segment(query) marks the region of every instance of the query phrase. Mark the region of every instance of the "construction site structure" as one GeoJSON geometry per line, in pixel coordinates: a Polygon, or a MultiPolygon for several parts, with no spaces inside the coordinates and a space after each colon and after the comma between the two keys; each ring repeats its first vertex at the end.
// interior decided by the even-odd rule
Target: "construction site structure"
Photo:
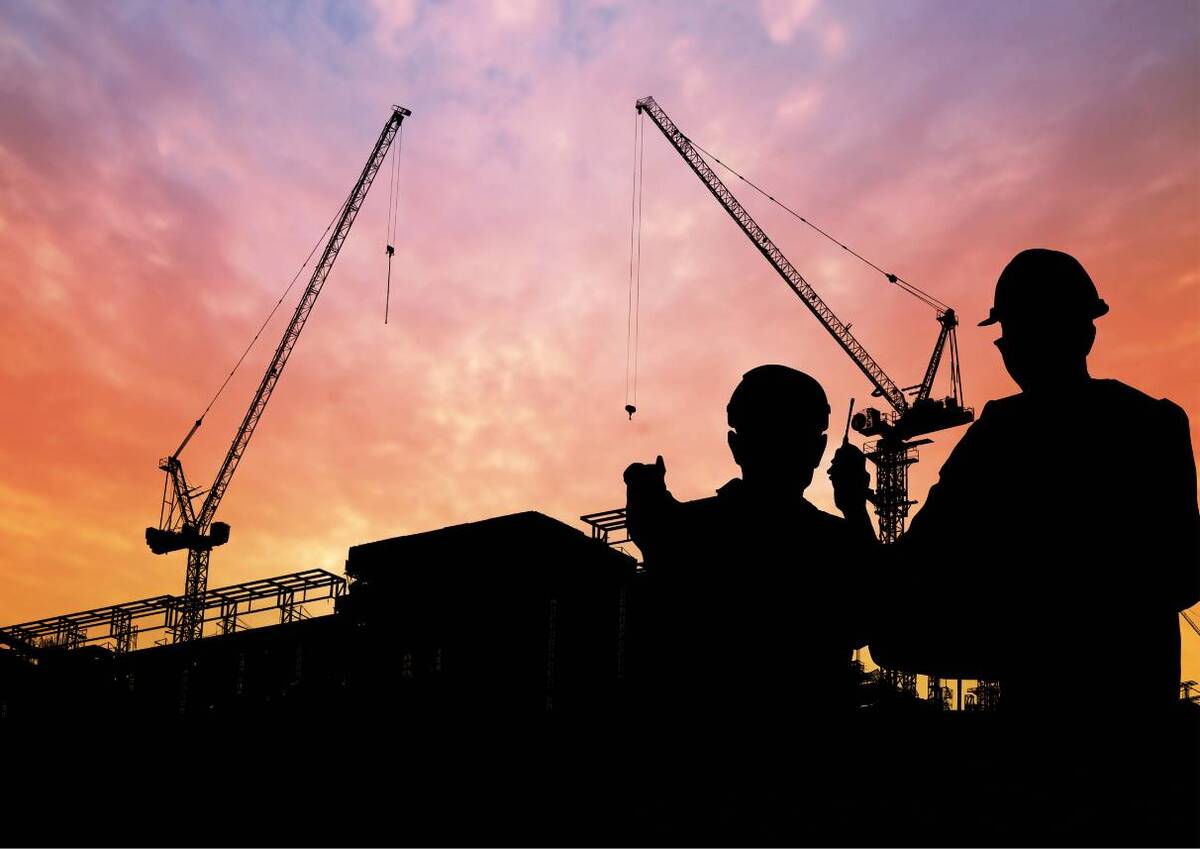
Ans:
{"type": "Polygon", "coordinates": [[[188,484],[179,456],[203,422],[203,415],[197,419],[177,449],[158,464],[166,476],[158,526],[145,529],[145,539],[152,552],[160,555],[186,548],[188,557],[184,588],[170,629],[176,642],[186,642],[202,637],[211,549],[228,542],[230,529],[227,524],[214,521],[216,512],[269,401],[271,396],[372,184],[405,117],[412,113],[404,107],[394,107],[340,213],[304,292],[286,328],[213,483],[206,493],[188,484]]]}
{"type": "MultiPolygon", "coordinates": [[[[182,596],[160,595],[153,597],[6,626],[4,631],[32,647],[74,649],[87,645],[106,645],[116,655],[125,654],[137,648],[139,636],[156,632],[172,635],[185,602],[182,596]]],[[[246,627],[241,618],[278,609],[280,624],[308,618],[304,606],[339,599],[345,592],[346,580],[321,568],[264,578],[207,590],[202,601],[202,624],[214,623],[219,634],[231,634],[246,627]]]]}
{"type": "MultiPolygon", "coordinates": [[[[930,442],[913,438],[973,421],[975,411],[963,405],[956,335],[957,315],[953,310],[922,292],[918,297],[936,309],[940,332],[921,383],[902,389],[883,369],[770,238],[710,166],[698,147],[686,136],[651,96],[636,101],[636,112],[648,116],[714,197],[789,287],[795,293],[874,386],[873,394],[886,400],[892,412],[867,407],[852,417],[852,427],[865,436],[880,437],[864,451],[876,468],[876,487],[872,497],[879,522],[880,540],[886,544],[894,542],[903,532],[906,518],[913,501],[908,498],[908,467],[919,460],[915,447],[930,442]],[[932,387],[943,356],[948,350],[950,362],[951,395],[939,400],[932,399],[932,387]]],[[[886,274],[891,283],[898,283],[896,275],[886,274]]]]}

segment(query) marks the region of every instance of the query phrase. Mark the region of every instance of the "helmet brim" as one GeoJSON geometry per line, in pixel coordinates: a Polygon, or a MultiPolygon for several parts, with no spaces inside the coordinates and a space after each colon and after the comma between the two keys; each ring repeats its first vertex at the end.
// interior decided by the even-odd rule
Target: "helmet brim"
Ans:
{"type": "MultiPolygon", "coordinates": [[[[1086,317],[1090,320],[1094,320],[1107,314],[1110,308],[1105,301],[1098,299],[1086,317]]],[[[990,312],[988,318],[978,323],[979,327],[989,326],[997,323],[1002,319],[997,314],[994,307],[990,312]]]]}

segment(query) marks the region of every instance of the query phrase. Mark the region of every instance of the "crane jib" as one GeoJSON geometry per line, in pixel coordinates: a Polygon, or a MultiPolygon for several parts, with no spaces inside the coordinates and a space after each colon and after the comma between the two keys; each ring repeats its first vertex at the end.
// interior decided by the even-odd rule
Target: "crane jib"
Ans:
{"type": "Polygon", "coordinates": [[[163,554],[184,549],[189,553],[183,594],[167,613],[168,625],[177,643],[199,639],[203,635],[204,609],[210,550],[229,541],[229,526],[213,518],[306,322],[392,142],[409,110],[394,105],[391,114],[353,188],[339,212],[331,233],[307,286],[286,328],[220,468],[198,511],[193,508],[199,493],[188,485],[178,456],[201,424],[203,416],[197,420],[175,453],[161,461],[160,467],[168,477],[158,528],[146,528],[146,542],[154,553],[163,554]]]}
{"type": "Polygon", "coordinates": [[[287,327],[221,467],[197,516],[197,526],[203,531],[210,523],[271,396],[291,353],[320,293],[371,185],[404,118],[412,113],[401,107],[393,107],[393,111],[344,206],[334,230],[287,327]]]}
{"type": "Polygon", "coordinates": [[[909,408],[909,403],[902,389],[891,379],[777,247],[693,146],[690,141],[651,96],[637,101],[638,111],[649,115],[663,134],[777,272],[813,313],[897,413],[904,414],[909,408]]]}

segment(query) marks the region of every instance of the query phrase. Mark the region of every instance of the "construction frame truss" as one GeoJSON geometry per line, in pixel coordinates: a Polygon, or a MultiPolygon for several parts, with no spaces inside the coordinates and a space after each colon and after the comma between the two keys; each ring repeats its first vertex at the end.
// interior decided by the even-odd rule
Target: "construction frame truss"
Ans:
{"type": "Polygon", "coordinates": [[[617,508],[579,516],[580,520],[590,527],[592,539],[598,540],[610,546],[617,546],[632,541],[628,534],[626,508],[617,508]],[[617,539],[609,535],[619,531],[626,532],[617,539]]]}
{"type": "MultiPolygon", "coordinates": [[[[107,642],[114,653],[123,654],[136,648],[138,634],[160,630],[172,635],[186,618],[184,608],[189,601],[181,596],[162,595],[154,597],[8,626],[5,631],[30,644],[49,644],[73,650],[87,644],[107,642]]],[[[312,569],[208,590],[195,604],[201,634],[205,623],[216,622],[218,635],[234,633],[239,627],[239,616],[279,609],[281,625],[304,618],[302,605],[341,597],[346,591],[346,579],[322,569],[312,569]]]]}

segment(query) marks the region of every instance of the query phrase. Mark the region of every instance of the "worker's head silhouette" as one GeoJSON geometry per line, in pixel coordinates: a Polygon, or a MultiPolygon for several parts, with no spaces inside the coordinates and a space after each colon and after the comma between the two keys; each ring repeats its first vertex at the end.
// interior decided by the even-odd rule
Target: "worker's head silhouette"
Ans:
{"type": "Polygon", "coordinates": [[[781,365],[763,365],[746,372],[726,407],[729,427],[728,443],[747,483],[772,489],[802,489],[809,484],[825,450],[830,410],[824,390],[815,379],[795,369],[781,365]]]}
{"type": "Polygon", "coordinates": [[[1108,306],[1099,296],[1095,285],[1078,260],[1063,252],[1039,248],[1022,251],[1009,262],[997,280],[994,304],[987,319],[980,326],[1001,323],[1002,335],[996,342],[1010,375],[1025,392],[1052,389],[1087,376],[1086,358],[1095,340],[1094,319],[1108,313],[1108,306]]]}

